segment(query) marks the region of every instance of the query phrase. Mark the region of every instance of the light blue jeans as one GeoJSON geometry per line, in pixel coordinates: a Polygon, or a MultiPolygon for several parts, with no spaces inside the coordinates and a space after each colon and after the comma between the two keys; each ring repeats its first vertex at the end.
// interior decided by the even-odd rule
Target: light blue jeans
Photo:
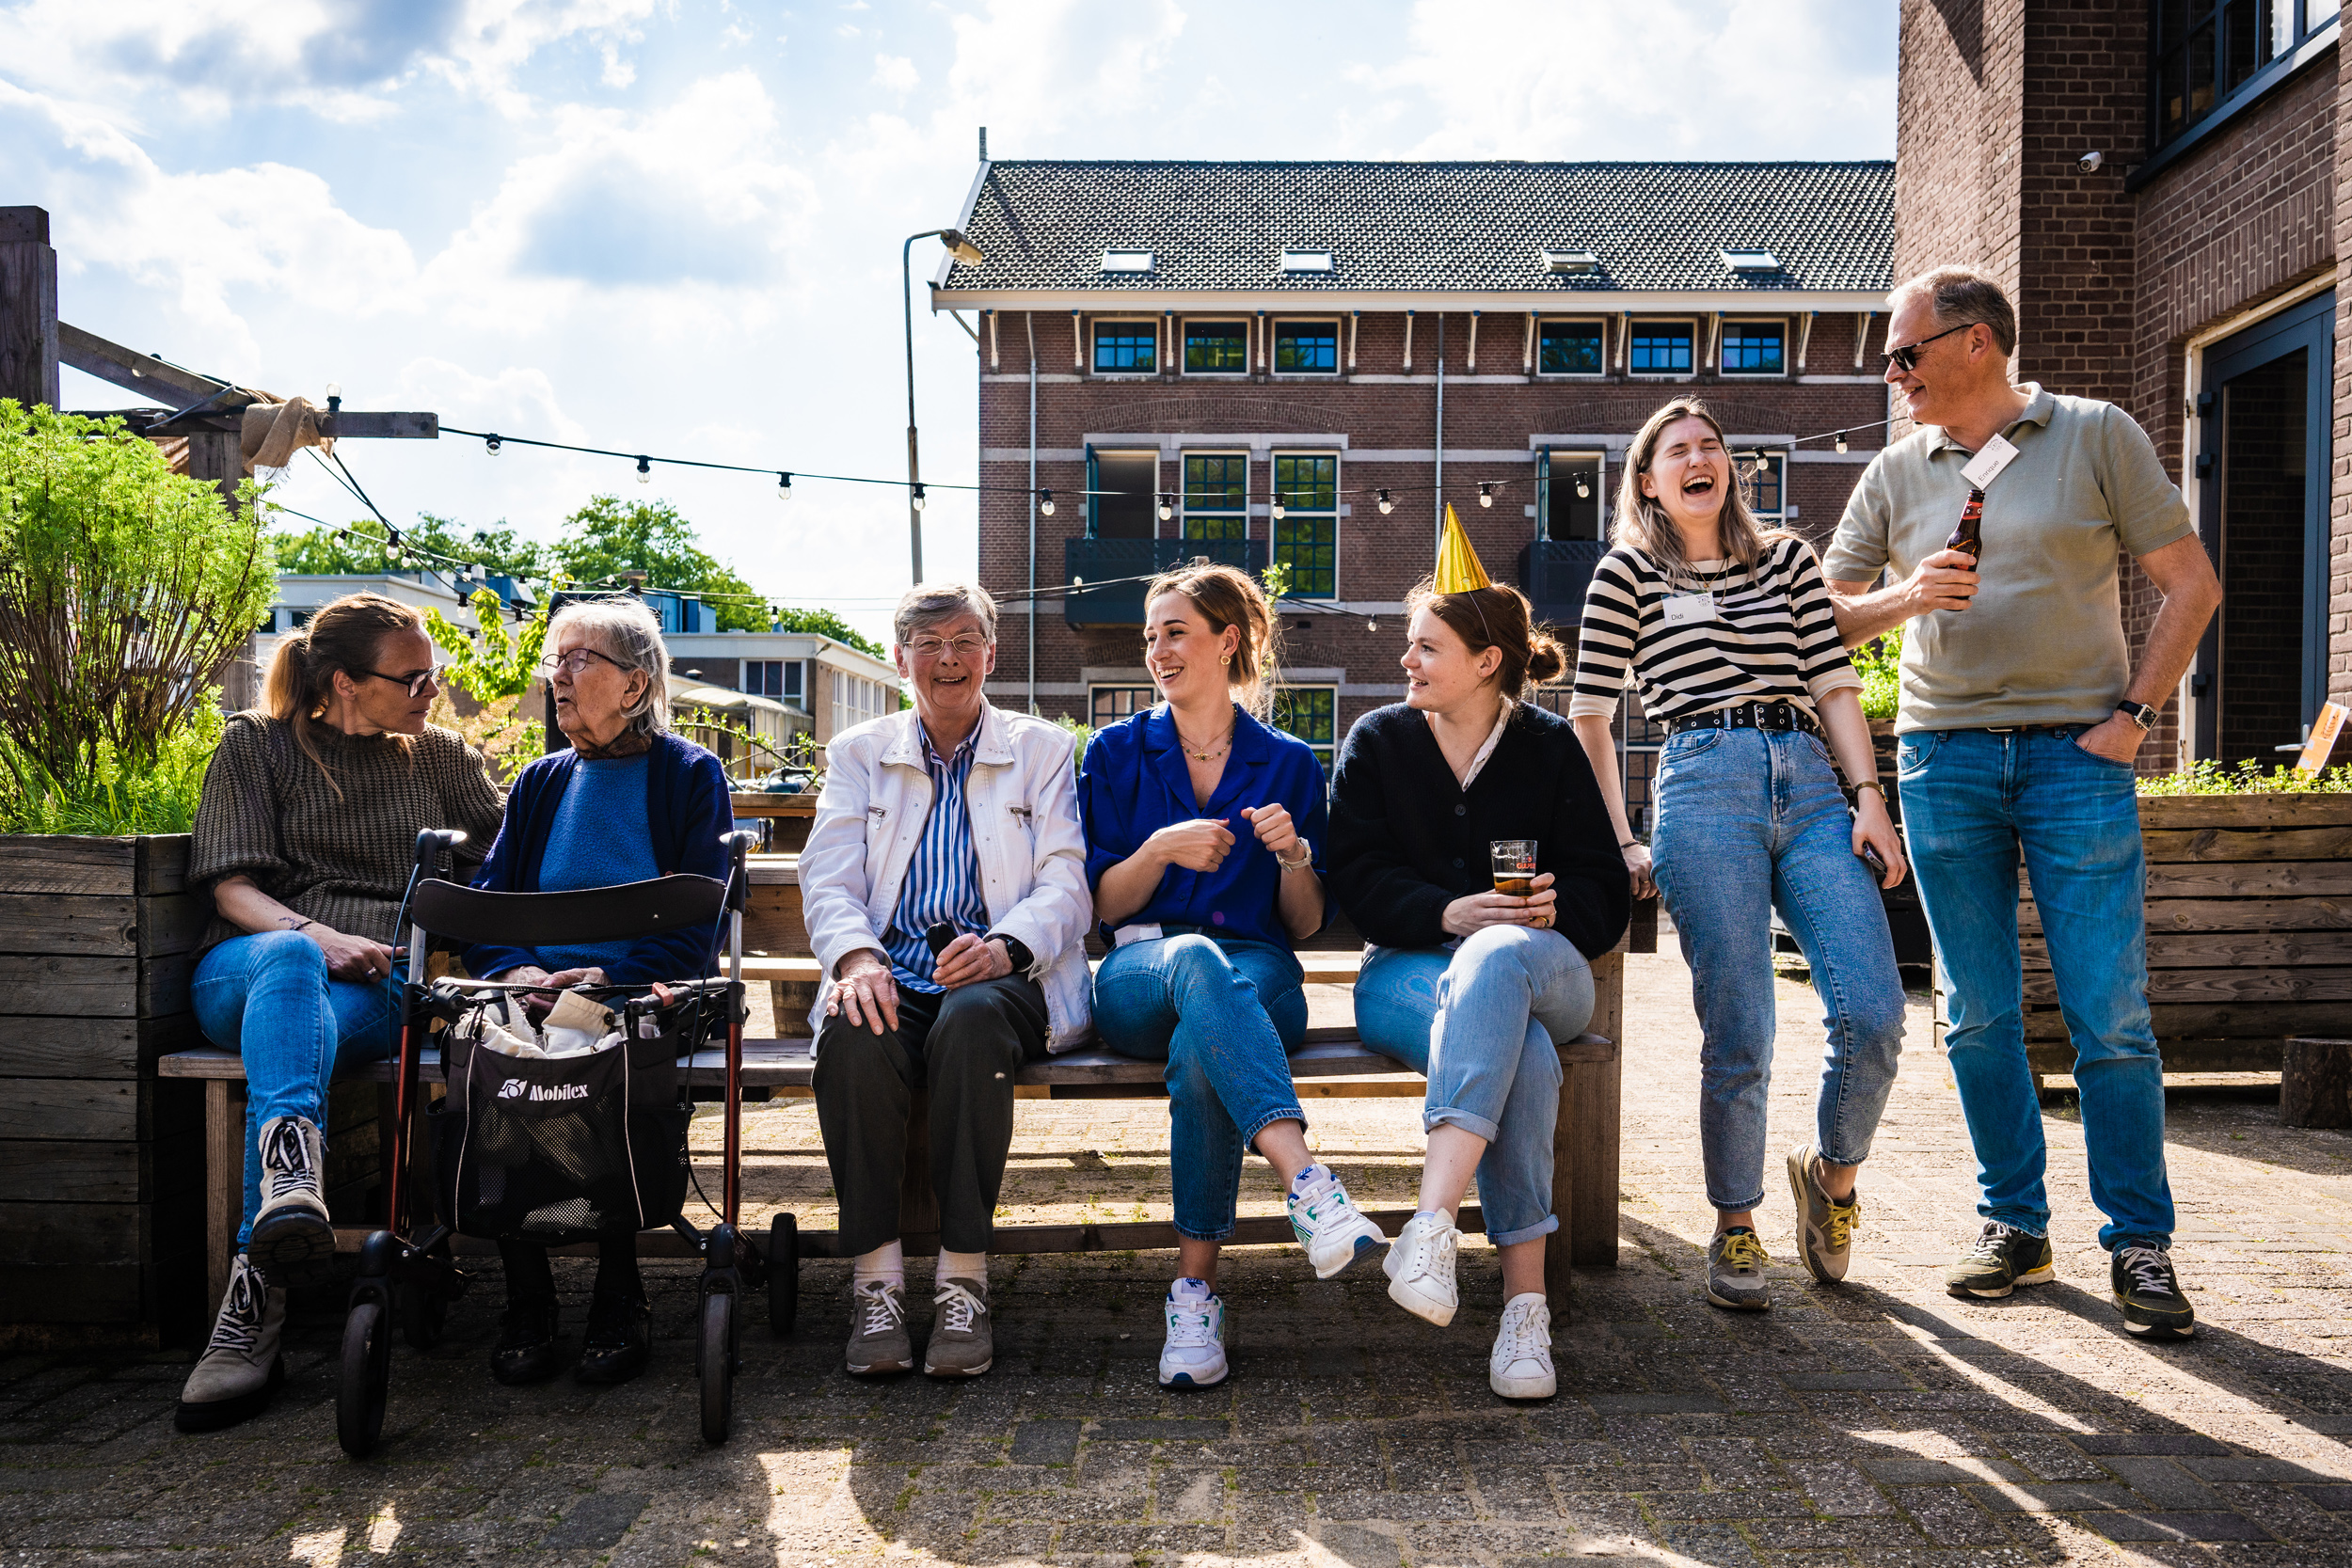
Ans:
{"type": "Polygon", "coordinates": [[[1496,1246],[1533,1240],[1558,1229],[1551,1208],[1554,1131],[1563,1075],[1556,1046],[1583,1033],[1595,1007],[1595,987],[1587,961],[1557,931],[1499,926],[1487,927],[1446,949],[1370,948],[1354,989],[1358,1027],[1365,1046],[1425,1076],[1424,1131],[1454,1124],[1488,1141],[1475,1178],[1487,1234],[1496,1246]]]}
{"type": "Polygon", "coordinates": [[[1093,1021],[1106,1048],[1133,1059],[1163,1061],[1170,1102],[1174,1223],[1181,1236],[1218,1242],[1232,1231],[1243,1155],[1263,1129],[1284,1118],[1304,1121],[1286,1059],[1304,1038],[1308,1012],[1301,967],[1292,952],[1270,944],[1182,930],[1157,939],[1121,943],[1104,959],[1093,983],[1093,1021]]]}
{"type": "Polygon", "coordinates": [[[303,1117],[326,1133],[328,1088],[335,1070],[384,1058],[395,1044],[400,1008],[397,982],[349,982],[329,978],[325,955],[315,942],[294,931],[276,931],[231,938],[203,955],[192,982],[192,1005],[201,1032],[215,1045],[241,1053],[247,1082],[243,1221],[237,1245],[245,1247],[261,1204],[260,1130],[267,1121],[288,1116],[303,1117]]]}
{"type": "Polygon", "coordinates": [[[1825,1050],[1813,1141],[1826,1162],[1856,1165],[1866,1159],[1899,1067],[1905,1003],[1880,892],[1866,863],[1852,852],[1852,820],[1824,745],[1809,734],[1738,728],[1691,730],[1668,737],[1659,754],[1654,872],[1692,974],[1694,1003],[1702,1026],[1700,1129],[1708,1200],[1720,1212],[1753,1210],[1762,1200],[1770,1075],[1777,1027],[1770,918],[1775,909],[1804,954],[1824,1009],[1825,1050]]]}
{"type": "Polygon", "coordinates": [[[2143,852],[2133,767],[2090,754],[2074,742],[2077,727],[2001,733],[1979,729],[1913,733],[1902,736],[1897,754],[1906,835],[1944,980],[1949,1021],[1944,1041],[1979,1164],[1979,1214],[2039,1235],[2047,1234],[2046,1150],[2041,1109],[2023,1045],[2017,869],[2021,850],[2040,915],[2062,1014],[2073,1043],[2092,1200],[2106,1216],[2102,1245],[2168,1244],[2175,1219],[2165,1163],[2162,1064],[2147,1002],[2143,852]]]}

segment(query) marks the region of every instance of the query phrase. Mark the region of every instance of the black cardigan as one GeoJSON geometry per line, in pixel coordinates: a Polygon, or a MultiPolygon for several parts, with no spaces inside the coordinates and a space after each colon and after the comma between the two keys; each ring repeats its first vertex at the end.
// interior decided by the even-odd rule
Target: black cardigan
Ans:
{"type": "Polygon", "coordinates": [[[1423,713],[1400,703],[1366,714],[1349,731],[1338,762],[1331,806],[1328,887],[1366,940],[1384,946],[1428,949],[1451,940],[1440,922],[1447,904],[1461,896],[1493,890],[1489,840],[1536,839],[1539,870],[1554,874],[1558,930],[1590,959],[1613,948],[1628,926],[1630,897],[1629,877],[1593,770],[1567,720],[1521,703],[1501,740],[1467,791],[1460,789],[1423,713]]]}

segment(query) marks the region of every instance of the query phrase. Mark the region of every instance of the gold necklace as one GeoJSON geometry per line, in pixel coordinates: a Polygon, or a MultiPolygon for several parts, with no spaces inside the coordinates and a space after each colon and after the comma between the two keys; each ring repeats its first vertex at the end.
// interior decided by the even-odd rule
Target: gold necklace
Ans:
{"type": "Polygon", "coordinates": [[[1195,750],[1192,743],[1184,736],[1180,726],[1176,728],[1181,747],[1188,757],[1203,762],[1216,760],[1229,751],[1234,729],[1233,724],[1230,723],[1228,729],[1214,752],[1195,750]]]}

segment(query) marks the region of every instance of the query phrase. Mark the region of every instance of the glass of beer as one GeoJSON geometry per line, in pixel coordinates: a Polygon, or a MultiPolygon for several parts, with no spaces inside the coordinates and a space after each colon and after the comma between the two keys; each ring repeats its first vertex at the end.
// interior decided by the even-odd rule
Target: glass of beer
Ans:
{"type": "Polygon", "coordinates": [[[1498,840],[1490,842],[1490,854],[1495,892],[1520,897],[1532,896],[1537,870],[1537,840],[1498,840]]]}

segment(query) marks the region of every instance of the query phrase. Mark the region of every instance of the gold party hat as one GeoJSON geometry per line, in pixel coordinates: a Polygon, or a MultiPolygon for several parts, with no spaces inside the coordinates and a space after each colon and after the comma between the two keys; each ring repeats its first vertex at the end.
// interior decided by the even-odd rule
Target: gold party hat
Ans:
{"type": "Polygon", "coordinates": [[[1438,548],[1434,578],[1434,589],[1440,594],[1464,593],[1490,587],[1490,580],[1462,528],[1450,501],[1444,509],[1444,529],[1438,548]]]}

